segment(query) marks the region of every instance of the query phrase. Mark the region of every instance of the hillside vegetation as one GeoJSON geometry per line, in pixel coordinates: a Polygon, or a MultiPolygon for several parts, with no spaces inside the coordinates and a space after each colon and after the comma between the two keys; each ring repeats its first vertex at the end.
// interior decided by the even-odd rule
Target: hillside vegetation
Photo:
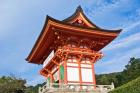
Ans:
{"type": "Polygon", "coordinates": [[[97,84],[101,85],[104,84],[108,84],[106,85],[111,84],[112,81],[115,85],[115,87],[118,87],[129,82],[130,81],[135,79],[140,76],[140,58],[131,58],[127,65],[126,65],[124,70],[121,72],[106,74],[104,74],[96,75],[96,80],[97,84]]]}
{"type": "Polygon", "coordinates": [[[129,82],[128,83],[121,86],[110,92],[108,93],[140,93],[140,77],[136,78],[136,79],[129,82]]]}

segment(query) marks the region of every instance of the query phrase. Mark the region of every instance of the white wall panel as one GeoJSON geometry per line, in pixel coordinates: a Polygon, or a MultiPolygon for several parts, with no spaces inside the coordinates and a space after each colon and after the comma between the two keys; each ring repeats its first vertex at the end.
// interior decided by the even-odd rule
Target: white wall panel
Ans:
{"type": "Polygon", "coordinates": [[[79,81],[79,69],[77,68],[67,67],[67,73],[68,81],[79,81]]]}
{"type": "Polygon", "coordinates": [[[81,68],[82,76],[82,81],[85,82],[93,82],[92,69],[87,69],[81,68]]]}

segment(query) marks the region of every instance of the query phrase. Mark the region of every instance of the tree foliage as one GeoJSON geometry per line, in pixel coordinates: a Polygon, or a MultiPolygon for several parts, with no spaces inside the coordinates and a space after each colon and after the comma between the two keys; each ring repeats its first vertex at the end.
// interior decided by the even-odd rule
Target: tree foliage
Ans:
{"type": "Polygon", "coordinates": [[[140,77],[137,78],[119,87],[114,90],[113,90],[108,93],[140,93],[140,77]]]}
{"type": "Polygon", "coordinates": [[[35,85],[37,86],[25,86],[26,84],[26,80],[20,79],[21,78],[18,79],[14,77],[8,76],[2,76],[4,77],[0,77],[0,93],[38,93],[38,89],[39,87],[44,85],[46,83],[40,84],[35,85]]]}
{"type": "Polygon", "coordinates": [[[37,84],[36,86],[30,86],[26,87],[25,92],[26,93],[38,93],[39,86],[40,87],[41,87],[46,84],[45,82],[41,84],[37,84]]]}
{"type": "Polygon", "coordinates": [[[96,78],[97,84],[111,84],[111,82],[114,82],[115,86],[116,87],[120,86],[134,79],[135,79],[140,76],[140,72],[139,74],[140,70],[140,58],[133,58],[135,57],[131,58],[127,65],[126,65],[124,70],[121,72],[106,74],[96,75],[96,78]]]}
{"type": "Polygon", "coordinates": [[[25,88],[26,88],[25,85],[26,81],[21,79],[16,79],[15,77],[11,77],[7,76],[9,77],[4,76],[0,78],[0,93],[23,93],[25,88]]]}

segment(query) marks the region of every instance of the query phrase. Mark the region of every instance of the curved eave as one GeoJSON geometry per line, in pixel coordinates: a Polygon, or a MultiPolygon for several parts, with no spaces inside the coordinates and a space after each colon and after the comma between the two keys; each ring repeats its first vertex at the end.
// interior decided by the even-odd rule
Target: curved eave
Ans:
{"type": "Polygon", "coordinates": [[[31,51],[28,56],[25,60],[29,62],[33,63],[35,62],[31,62],[33,61],[31,59],[30,60],[31,56],[36,48],[36,47],[38,44],[43,34],[44,33],[49,20],[49,16],[46,16],[45,23],[41,32],[34,45],[31,51]]]}
{"type": "Polygon", "coordinates": [[[93,34],[97,35],[96,34],[98,35],[107,36],[111,37],[116,38],[121,31],[123,29],[115,30],[107,30],[103,29],[91,28],[78,26],[63,22],[55,19],[48,16],[47,15],[45,23],[41,32],[31,51],[29,55],[26,59],[28,61],[32,63],[41,64],[43,63],[39,63],[33,62],[34,54],[36,54],[36,52],[39,48],[40,47],[39,45],[43,40],[43,38],[47,36],[45,36],[47,32],[47,30],[45,30],[51,26],[58,27],[60,27],[65,29],[76,30],[78,32],[84,32],[89,34],[93,34]]]}
{"type": "Polygon", "coordinates": [[[114,33],[119,34],[122,30],[123,29],[114,30],[110,30],[99,28],[97,28],[85,27],[72,24],[61,21],[60,21],[49,16],[48,15],[46,19],[48,19],[54,23],[60,24],[73,27],[78,28],[80,28],[86,30],[87,29],[89,31],[96,31],[94,30],[101,32],[110,33],[114,34],[112,33],[116,34],[114,33]]]}

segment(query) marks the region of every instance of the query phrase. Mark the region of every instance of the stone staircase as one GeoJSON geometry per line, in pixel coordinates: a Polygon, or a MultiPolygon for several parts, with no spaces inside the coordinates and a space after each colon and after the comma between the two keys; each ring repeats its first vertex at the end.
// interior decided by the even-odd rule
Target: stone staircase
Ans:
{"type": "Polygon", "coordinates": [[[58,84],[52,83],[54,84],[47,84],[42,87],[39,88],[39,93],[107,93],[112,90],[114,89],[114,84],[113,83],[110,85],[88,85],[84,84],[86,85],[72,84],[60,84],[62,85],[58,84]]]}

